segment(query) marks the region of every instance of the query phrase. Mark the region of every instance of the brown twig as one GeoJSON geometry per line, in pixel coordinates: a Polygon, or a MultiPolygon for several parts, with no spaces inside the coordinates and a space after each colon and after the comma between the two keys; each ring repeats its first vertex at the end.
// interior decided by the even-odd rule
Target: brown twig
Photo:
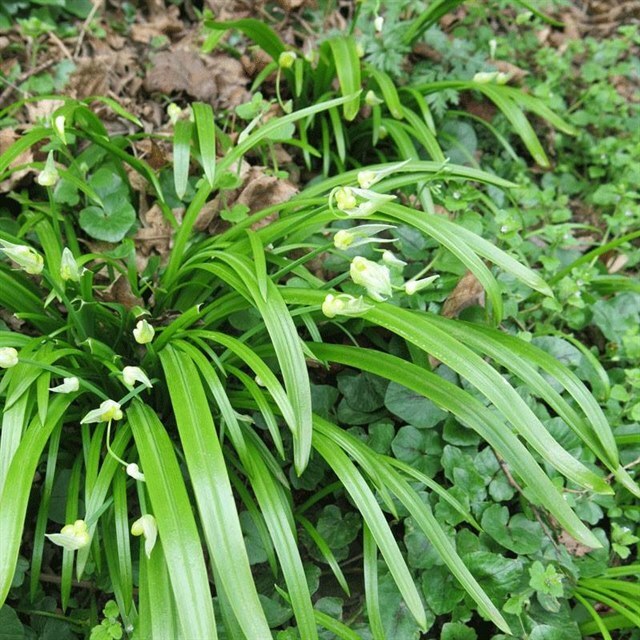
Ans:
{"type": "Polygon", "coordinates": [[[0,76],[0,82],[3,82],[8,85],[0,95],[0,105],[2,105],[7,97],[14,91],[21,92],[23,96],[28,97],[29,93],[19,88],[19,84],[25,81],[30,77],[39,73],[47,69],[55,64],[57,60],[53,59],[43,63],[24,72],[20,75],[16,81],[16,84],[10,83],[7,79],[0,76]]]}
{"type": "Polygon", "coordinates": [[[74,51],[73,57],[74,59],[78,57],[81,49],[86,32],[90,24],[98,10],[101,6],[104,0],[94,0],[93,6],[82,26],[76,44],[74,51]]]}

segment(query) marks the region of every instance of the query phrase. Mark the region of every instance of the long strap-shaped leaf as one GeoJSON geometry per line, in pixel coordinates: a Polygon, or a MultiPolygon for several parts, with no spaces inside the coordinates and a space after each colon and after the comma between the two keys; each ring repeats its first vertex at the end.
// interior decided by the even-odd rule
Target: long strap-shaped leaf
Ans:
{"type": "Polygon", "coordinates": [[[158,417],[151,408],[136,400],[130,405],[127,414],[145,474],[146,483],[164,550],[172,588],[184,636],[194,638],[217,639],[217,634],[210,589],[200,539],[187,492],[171,441],[158,417]]]}
{"type": "Polygon", "coordinates": [[[50,403],[47,419],[43,425],[37,416],[26,432],[12,459],[7,475],[8,480],[0,496],[0,542],[2,549],[0,556],[0,607],[4,603],[13,579],[19,551],[26,512],[34,475],[43,450],[53,430],[60,421],[72,399],[67,396],[58,396],[50,403]]]}
{"type": "Polygon", "coordinates": [[[230,266],[242,280],[250,294],[253,302],[261,315],[274,347],[286,389],[291,401],[296,421],[293,432],[294,444],[294,463],[296,471],[300,476],[308,464],[311,447],[312,422],[311,417],[311,396],[309,378],[304,355],[296,327],[277,286],[263,273],[262,290],[267,294],[264,298],[261,292],[261,285],[255,271],[240,257],[228,251],[215,255],[230,266]]]}
{"type": "MultiPolygon", "coordinates": [[[[293,515],[289,504],[281,486],[273,477],[256,448],[252,448],[252,468],[248,470],[250,482],[271,537],[283,574],[291,600],[300,636],[306,640],[317,640],[317,632],[311,599],[302,561],[293,528],[293,515]]],[[[248,440],[249,447],[255,446],[248,440]]]]}
{"type": "Polygon", "coordinates": [[[404,600],[419,626],[426,629],[426,616],[422,602],[412,577],[376,498],[362,475],[334,439],[328,436],[325,422],[316,417],[315,422],[317,428],[313,438],[314,447],[336,474],[360,512],[385,560],[404,600]],[[322,428],[322,433],[318,433],[318,428],[322,428]]]}
{"type": "MultiPolygon", "coordinates": [[[[407,310],[384,303],[378,303],[364,315],[367,319],[397,334],[438,359],[465,378],[498,408],[505,417],[541,456],[567,477],[581,486],[601,494],[612,494],[612,489],[600,475],[592,471],[568,453],[550,434],[534,413],[503,376],[469,348],[429,321],[429,314],[407,310]]],[[[302,290],[282,287],[283,294],[287,300],[320,305],[324,298],[323,292],[302,290]]]]}
{"type": "Polygon", "coordinates": [[[549,510],[562,526],[575,538],[584,544],[594,548],[601,546],[597,539],[572,511],[558,490],[517,437],[511,431],[508,426],[478,400],[452,383],[418,366],[386,353],[342,345],[314,344],[314,351],[319,357],[376,374],[402,385],[430,399],[443,408],[451,412],[463,423],[473,429],[495,448],[510,466],[526,484],[527,488],[540,504],[549,510]]]}
{"type": "Polygon", "coordinates": [[[359,92],[361,88],[361,76],[360,72],[361,66],[358,56],[354,37],[350,35],[340,35],[329,39],[323,43],[323,48],[328,46],[332,52],[340,86],[343,97],[353,96],[350,101],[343,105],[344,118],[349,122],[355,118],[359,110],[359,92]]]}
{"type": "Polygon", "coordinates": [[[225,462],[203,386],[197,369],[187,354],[168,346],[159,354],[164,369],[186,461],[200,514],[200,519],[211,557],[226,593],[233,594],[230,602],[236,617],[247,638],[270,639],[271,633],[259,600],[252,576],[246,549],[225,462]]]}

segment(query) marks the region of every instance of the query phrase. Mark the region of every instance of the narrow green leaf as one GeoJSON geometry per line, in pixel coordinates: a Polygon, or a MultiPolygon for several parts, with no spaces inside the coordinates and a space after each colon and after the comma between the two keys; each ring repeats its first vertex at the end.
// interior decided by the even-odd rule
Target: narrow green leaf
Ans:
{"type": "Polygon", "coordinates": [[[216,160],[216,148],[215,127],[213,111],[210,105],[205,103],[195,102],[192,105],[196,127],[203,169],[210,186],[213,187],[215,178],[216,160]]]}
{"type": "Polygon", "coordinates": [[[343,98],[357,94],[344,104],[343,111],[345,120],[350,121],[356,118],[359,110],[359,93],[361,89],[360,59],[358,58],[355,38],[350,35],[341,35],[328,39],[322,46],[328,46],[332,52],[343,98]]]}
{"type": "Polygon", "coordinates": [[[253,580],[225,461],[201,382],[195,366],[188,356],[168,346],[159,354],[164,369],[186,461],[199,510],[203,529],[211,557],[226,593],[234,594],[231,604],[236,618],[248,638],[267,639],[271,637],[253,580]]]}
{"type": "Polygon", "coordinates": [[[186,192],[188,182],[190,158],[190,151],[192,128],[192,124],[186,120],[178,120],[174,125],[173,148],[173,156],[174,166],[173,170],[175,191],[179,199],[182,200],[186,192]]]}
{"type": "Polygon", "coordinates": [[[377,547],[374,539],[367,525],[363,524],[363,550],[364,558],[363,562],[364,572],[364,584],[366,608],[370,626],[374,640],[386,640],[385,632],[381,614],[378,586],[378,568],[377,547]]]}
{"type": "Polygon", "coordinates": [[[159,419],[150,408],[135,399],[129,407],[127,415],[139,453],[154,514],[165,553],[173,594],[179,605],[178,614],[185,637],[217,639],[217,634],[208,579],[199,536],[181,471],[175,456],[172,443],[159,419]]]}

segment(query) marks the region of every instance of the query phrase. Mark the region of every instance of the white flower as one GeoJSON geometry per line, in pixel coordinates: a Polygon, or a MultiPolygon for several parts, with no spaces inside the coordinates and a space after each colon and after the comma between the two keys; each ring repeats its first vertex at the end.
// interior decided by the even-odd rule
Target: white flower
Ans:
{"type": "Polygon", "coordinates": [[[52,392],[66,394],[78,391],[79,387],[79,379],[76,377],[70,377],[66,378],[63,378],[63,383],[55,387],[48,389],[52,392]]]}
{"type": "Polygon", "coordinates": [[[387,265],[391,267],[395,267],[402,268],[408,263],[396,257],[396,255],[391,251],[385,250],[382,255],[382,261],[387,265]]]}
{"type": "Polygon", "coordinates": [[[60,177],[55,165],[53,157],[53,151],[50,151],[47,158],[43,171],[38,174],[36,181],[40,186],[50,187],[54,186],[58,181],[60,177]]]}
{"type": "Polygon", "coordinates": [[[155,329],[144,319],[137,322],[136,327],[133,331],[134,337],[137,343],[142,344],[148,343],[152,341],[155,334],[155,329]]]}
{"type": "Polygon", "coordinates": [[[392,225],[378,224],[369,224],[355,227],[351,229],[342,229],[337,232],[334,237],[334,246],[338,249],[343,250],[371,243],[376,243],[393,242],[396,240],[390,239],[383,239],[371,237],[378,233],[389,229],[396,228],[392,225]]]}
{"type": "Polygon", "coordinates": [[[490,58],[494,60],[496,52],[497,46],[497,40],[494,38],[489,41],[490,58]]]}
{"type": "Polygon", "coordinates": [[[387,267],[374,262],[358,255],[352,260],[350,268],[350,275],[353,282],[366,288],[369,296],[378,301],[384,301],[392,295],[392,289],[390,279],[390,273],[387,267]]]}
{"type": "Polygon", "coordinates": [[[152,384],[143,370],[138,367],[130,366],[126,366],[122,371],[122,375],[124,383],[127,387],[134,387],[136,383],[140,383],[148,388],[152,388],[152,384]]]}
{"type": "Polygon", "coordinates": [[[369,90],[366,94],[364,100],[367,105],[372,107],[383,103],[383,100],[379,98],[373,90],[369,90]]]}
{"type": "Polygon", "coordinates": [[[81,421],[81,424],[84,424],[100,422],[107,422],[113,420],[119,420],[123,418],[123,413],[120,407],[120,404],[113,400],[109,399],[101,403],[100,407],[87,413],[81,421]]]}
{"type": "Polygon", "coordinates": [[[65,125],[65,121],[66,119],[64,115],[60,115],[55,118],[53,122],[53,128],[56,133],[63,143],[66,144],[65,125]]]}
{"type": "Polygon", "coordinates": [[[77,520],[72,524],[68,524],[63,527],[59,534],[46,534],[46,537],[50,539],[53,543],[62,547],[67,550],[72,551],[80,549],[89,545],[91,540],[87,525],[84,520],[77,520]]]}
{"type": "Polygon", "coordinates": [[[0,368],[10,368],[16,366],[18,363],[18,353],[16,349],[11,347],[4,347],[0,349],[0,368]]]}
{"type": "Polygon", "coordinates": [[[328,293],[322,305],[322,311],[325,316],[332,318],[337,315],[350,316],[360,316],[373,307],[371,304],[365,302],[362,296],[356,297],[346,294],[333,295],[328,293]]]}
{"type": "Polygon", "coordinates": [[[386,168],[377,171],[367,170],[360,171],[357,176],[358,183],[362,189],[368,189],[385,177],[397,171],[410,162],[410,158],[402,162],[394,164],[386,168]]]}
{"type": "Polygon", "coordinates": [[[65,247],[62,252],[60,268],[60,276],[65,281],[69,280],[78,281],[80,280],[80,268],[71,251],[68,247],[65,247]]]}
{"type": "Polygon", "coordinates": [[[408,295],[412,295],[421,290],[427,287],[439,277],[439,275],[436,275],[421,279],[413,279],[406,282],[404,286],[405,291],[408,295]]]}
{"type": "Polygon", "coordinates": [[[158,530],[156,521],[153,515],[149,514],[145,514],[131,525],[131,534],[135,536],[143,535],[145,539],[145,554],[149,559],[156,542],[158,530]]]}
{"type": "Polygon", "coordinates": [[[169,118],[171,123],[175,125],[175,124],[180,118],[182,114],[183,110],[179,106],[174,103],[170,103],[167,108],[167,114],[169,118]]]}
{"type": "Polygon", "coordinates": [[[336,190],[334,196],[336,201],[336,205],[339,210],[344,211],[351,209],[357,206],[357,201],[352,189],[348,187],[344,187],[336,190]]]}
{"type": "Polygon", "coordinates": [[[380,33],[382,31],[384,23],[384,17],[377,15],[374,21],[374,27],[376,31],[376,32],[380,33]]]}
{"type": "Polygon", "coordinates": [[[297,57],[296,53],[292,51],[283,51],[279,56],[278,63],[280,68],[287,69],[292,67],[297,57]]]}
{"type": "Polygon", "coordinates": [[[145,482],[145,477],[143,473],[139,470],[139,466],[135,463],[130,463],[126,465],[125,470],[128,475],[138,481],[145,482]]]}
{"type": "Polygon", "coordinates": [[[383,204],[395,199],[394,195],[383,194],[373,191],[362,189],[346,187],[335,189],[329,196],[330,204],[334,200],[339,211],[351,218],[361,218],[369,216],[380,209],[383,204]],[[362,200],[358,205],[358,199],[362,200]]]}
{"type": "Polygon", "coordinates": [[[25,245],[19,245],[6,241],[0,239],[1,250],[10,258],[28,273],[36,275],[42,272],[44,265],[44,261],[43,257],[30,247],[25,245]]]}

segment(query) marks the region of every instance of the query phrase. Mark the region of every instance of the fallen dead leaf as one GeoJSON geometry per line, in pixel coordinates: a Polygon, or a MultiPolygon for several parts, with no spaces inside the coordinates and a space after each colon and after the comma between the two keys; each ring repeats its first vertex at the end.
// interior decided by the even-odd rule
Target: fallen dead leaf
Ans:
{"type": "Polygon", "coordinates": [[[144,82],[144,89],[150,93],[160,93],[170,96],[183,92],[195,99],[211,103],[218,94],[218,89],[215,77],[206,66],[197,52],[186,50],[178,50],[174,51],[165,51],[157,53],[152,60],[152,66],[147,73],[144,82]]]}
{"type": "Polygon", "coordinates": [[[277,204],[286,202],[297,192],[297,188],[292,184],[286,180],[264,174],[264,168],[260,167],[252,167],[246,180],[245,185],[236,202],[248,206],[251,214],[270,206],[277,204]]]}
{"type": "Polygon", "coordinates": [[[142,226],[136,233],[134,240],[136,247],[136,261],[139,272],[144,270],[150,256],[154,254],[160,256],[162,263],[166,262],[172,243],[172,228],[170,223],[165,219],[159,206],[155,203],[145,214],[140,216],[142,226]]]}
{"type": "Polygon", "coordinates": [[[121,274],[110,287],[102,291],[100,297],[103,301],[121,304],[129,310],[136,306],[144,306],[144,301],[133,294],[127,275],[121,274]]]}
{"type": "Polygon", "coordinates": [[[515,83],[520,83],[529,73],[529,72],[509,62],[501,60],[495,60],[491,63],[501,72],[509,75],[509,81],[515,83]]]}
{"type": "Polygon", "coordinates": [[[570,554],[576,557],[581,557],[593,550],[589,547],[582,544],[576,540],[567,532],[563,530],[558,538],[558,542],[564,546],[570,554]]]}
{"type": "Polygon", "coordinates": [[[131,39],[135,42],[146,44],[150,43],[153,38],[164,35],[167,36],[175,36],[184,30],[184,26],[182,22],[179,18],[179,8],[173,4],[169,9],[165,9],[163,13],[155,15],[150,22],[136,23],[131,26],[131,39]]]}
{"type": "Polygon", "coordinates": [[[441,315],[448,318],[453,318],[458,316],[460,312],[469,307],[475,305],[485,306],[485,291],[481,284],[472,272],[468,271],[460,280],[454,289],[445,301],[442,310],[441,315]]]}

